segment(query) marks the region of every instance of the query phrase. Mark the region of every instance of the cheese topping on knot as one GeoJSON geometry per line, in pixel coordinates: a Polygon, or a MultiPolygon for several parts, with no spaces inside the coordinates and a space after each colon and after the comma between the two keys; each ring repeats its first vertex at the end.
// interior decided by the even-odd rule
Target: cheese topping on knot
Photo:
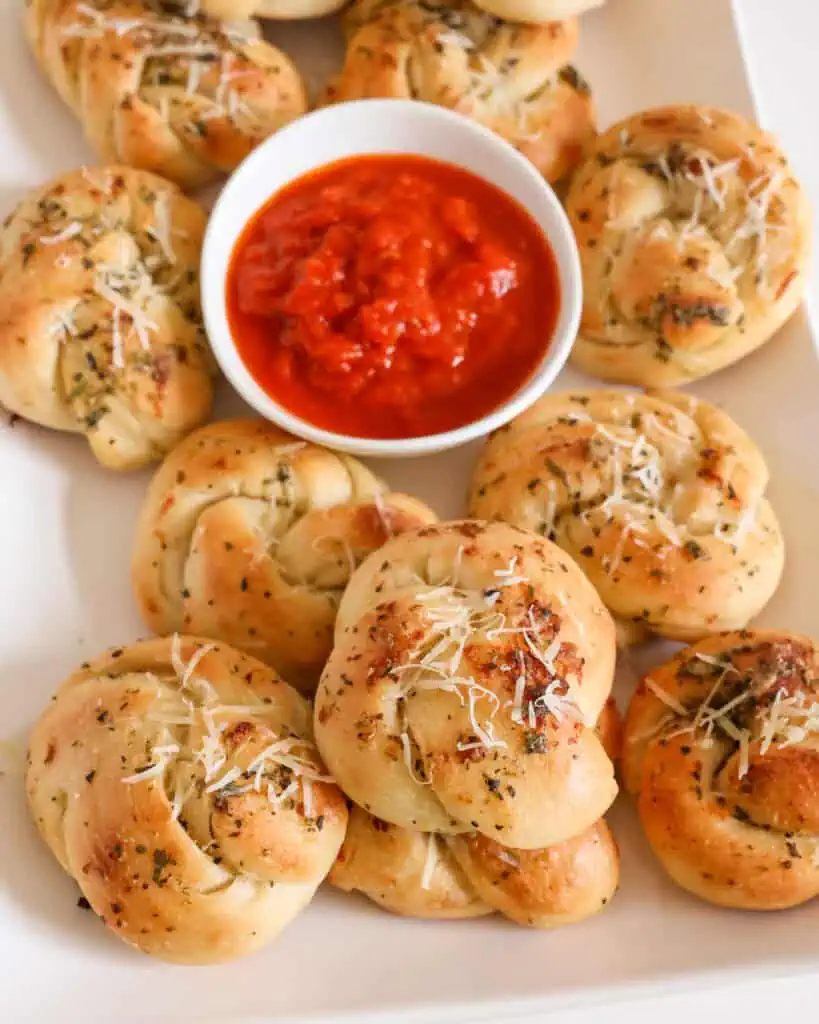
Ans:
{"type": "Polygon", "coordinates": [[[168,5],[137,0],[26,0],[26,31],[37,59],[66,104],[79,117],[87,137],[102,158],[160,173],[187,188],[196,188],[234,169],[255,146],[283,125],[306,111],[305,89],[296,68],[282,52],[239,27],[221,26],[199,17],[177,17],[168,5]]]}
{"type": "Polygon", "coordinates": [[[112,468],[136,468],[160,456],[210,414],[212,362],[202,328],[199,301],[199,263],[205,218],[203,210],[168,181],[143,171],[113,166],[74,171],[30,193],[4,221],[0,235],[0,399],[11,411],[46,426],[85,434],[97,460],[112,468]]]}
{"type": "Polygon", "coordinates": [[[637,640],[645,629],[686,641],[729,628],[741,628],[764,607],[780,582],[785,549],[776,517],[764,495],[769,475],[762,455],[747,435],[722,411],[704,401],[673,392],[635,394],[605,389],[548,395],[489,439],[476,469],[471,488],[470,510],[473,515],[509,522],[550,538],[575,557],[609,607],[637,640]]]}
{"type": "Polygon", "coordinates": [[[801,303],[810,244],[809,215],[806,198],[774,139],[736,115],[701,107],[673,107],[637,114],[610,129],[598,139],[572,183],[566,206],[580,248],[585,290],[583,318],[573,357],[579,367],[604,379],[648,386],[671,386],[704,376],[733,363],[768,340],[801,303]]]}
{"type": "Polygon", "coordinates": [[[476,830],[507,845],[535,849],[574,836],[602,816],[616,792],[611,765],[592,727],[611,689],[614,651],[612,622],[587,580],[553,545],[501,524],[462,522],[434,526],[393,538],[356,571],[342,600],[336,627],[336,642],[316,695],[316,736],[322,754],[347,795],[378,817],[404,827],[448,833],[476,830]]]}
{"type": "Polygon", "coordinates": [[[42,835],[66,871],[74,877],[91,906],[121,938],[145,951],[176,962],[205,963],[231,959],[269,942],[308,902],[332,865],[348,822],[344,799],[325,771],[312,740],[310,706],[268,667],[228,647],[177,636],[116,648],[83,667],[62,687],[31,733],[27,782],[30,807],[42,835]]]}
{"type": "Polygon", "coordinates": [[[722,634],[693,646],[647,676],[633,698],[625,729],[624,768],[627,787],[637,796],[641,819],[650,843],[674,880],[703,898],[723,905],[752,909],[774,909],[797,905],[819,895],[819,805],[816,798],[819,767],[819,658],[815,644],[807,638],[783,633],[757,631],[722,634]]]}
{"type": "Polygon", "coordinates": [[[572,20],[533,26],[507,23],[475,7],[469,0],[444,3],[409,0],[357,0],[343,16],[349,39],[344,67],[327,94],[331,101],[379,97],[413,98],[447,107],[483,123],[515,145],[552,183],[564,179],[579,161],[584,148],[594,136],[594,113],[589,85],[570,63],[577,44],[578,24],[572,20]]]}
{"type": "Polygon", "coordinates": [[[477,6],[495,16],[516,22],[539,24],[572,18],[604,4],[606,0],[474,0],[477,6]]]}

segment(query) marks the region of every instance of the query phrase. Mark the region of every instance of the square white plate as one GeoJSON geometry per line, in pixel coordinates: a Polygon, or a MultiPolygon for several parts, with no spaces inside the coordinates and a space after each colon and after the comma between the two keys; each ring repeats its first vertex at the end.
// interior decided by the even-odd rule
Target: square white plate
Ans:
{"type": "MultiPolygon", "coordinates": [[[[748,915],[709,908],[673,887],[652,862],[625,797],[612,815],[623,858],[623,886],[608,910],[586,924],[551,933],[527,932],[495,918],[467,922],[427,923],[395,919],[356,898],[324,892],[276,945],[248,960],[222,967],[178,968],[151,961],[116,942],[90,913],[76,908],[77,891],[42,845],[26,813],[19,766],[4,745],[9,770],[0,779],[0,1020],[177,1020],[240,1021],[383,1015],[401,1019],[487,1019],[678,985],[781,972],[808,966],[819,958],[819,909],[813,906],[777,915],[748,915]]],[[[0,708],[0,739],[14,739],[23,751],[27,730],[55,688],[77,663],[106,646],[133,639],[142,633],[129,593],[130,538],[148,474],[115,476],[97,467],[81,440],[20,424],[0,430],[0,708]]],[[[762,619],[765,624],[815,632],[815,572],[819,562],[819,367],[804,314],[758,353],[693,390],[722,404],[755,434],[773,469],[772,493],[791,552],[784,583],[762,619]]],[[[673,101],[709,102],[752,115],[751,95],[730,0],[612,0],[603,10],[586,17],[579,65],[596,89],[602,124],[640,108],[673,101]]],[[[30,187],[91,159],[75,122],[37,71],[21,38],[18,0],[0,0],[0,216],[30,187]]],[[[428,499],[443,516],[461,514],[472,450],[379,467],[392,483],[428,499]]],[[[312,68],[314,79],[333,65],[334,27],[285,26],[275,36],[312,68]]],[[[226,395],[221,412],[239,412],[239,402],[226,395]]],[[[633,665],[624,667],[621,694],[630,688],[633,665]]],[[[568,370],[559,383],[571,387],[579,378],[568,370]]],[[[641,653],[644,662],[657,658],[657,649],[641,653]]]]}

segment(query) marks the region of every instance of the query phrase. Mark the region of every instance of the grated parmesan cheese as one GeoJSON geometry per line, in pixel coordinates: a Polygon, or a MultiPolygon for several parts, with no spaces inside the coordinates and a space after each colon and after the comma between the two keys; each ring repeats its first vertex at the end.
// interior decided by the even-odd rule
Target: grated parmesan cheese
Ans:
{"type": "Polygon", "coordinates": [[[205,792],[210,793],[219,791],[223,789],[236,779],[240,777],[241,771],[238,767],[234,766],[212,784],[206,787],[205,792]]]}
{"type": "Polygon", "coordinates": [[[176,256],[173,248],[171,232],[170,196],[168,192],[159,192],[154,203],[154,224],[148,227],[147,232],[159,245],[167,262],[171,264],[176,263],[176,256]]]}
{"type": "Polygon", "coordinates": [[[161,758],[160,760],[133,774],[122,778],[122,782],[128,784],[132,784],[163,775],[167,766],[167,759],[161,758]]]}
{"type": "Polygon", "coordinates": [[[402,731],[399,736],[402,748],[403,759],[408,772],[415,782],[421,785],[431,785],[431,780],[420,777],[416,774],[413,762],[411,746],[409,737],[407,731],[402,731]]]}
{"type": "Polygon", "coordinates": [[[39,241],[45,245],[55,245],[73,238],[81,234],[83,229],[81,223],[77,221],[72,221],[61,231],[53,235],[40,236],[39,241]]]}
{"type": "Polygon", "coordinates": [[[678,715],[683,716],[687,716],[688,712],[686,708],[666,691],[653,682],[650,678],[646,678],[643,683],[651,693],[678,715]]]}
{"type": "Polygon", "coordinates": [[[148,338],[148,332],[158,332],[158,325],[133,301],[126,298],[121,294],[105,280],[99,277],[94,286],[94,291],[104,300],[110,303],[113,308],[119,310],[121,314],[126,314],[131,320],[143,349],[150,350],[150,342],[148,338]]]}
{"type": "Polygon", "coordinates": [[[427,846],[426,853],[421,880],[421,888],[428,891],[431,887],[432,879],[438,858],[437,847],[437,838],[435,833],[429,833],[427,837],[427,846]]]}
{"type": "Polygon", "coordinates": [[[466,51],[470,51],[474,49],[474,42],[467,36],[453,30],[449,30],[444,32],[439,32],[436,37],[436,41],[442,44],[458,47],[466,51]]]}
{"type": "MultiPolygon", "coordinates": [[[[145,715],[145,722],[161,726],[163,738],[150,749],[152,763],[122,781],[132,784],[163,775],[174,762],[188,762],[202,767],[205,794],[229,790],[233,795],[254,790],[266,794],[272,807],[277,807],[301,784],[304,793],[303,816],[312,818],[314,805],[312,783],[330,781],[314,764],[311,744],[293,737],[275,738],[243,769],[236,764],[224,771],[228,759],[222,739],[228,723],[217,722],[217,718],[233,712],[248,715],[275,713],[276,709],[264,706],[219,704],[217,690],[196,672],[203,659],[216,645],[208,644],[198,647],[187,662],[182,658],[181,637],[174,633],[170,647],[170,662],[178,684],[178,699],[187,714],[179,713],[177,704],[163,699],[145,715]],[[183,743],[174,739],[168,731],[169,724],[192,728],[200,723],[204,730],[198,750],[188,751],[183,743]],[[265,769],[274,764],[287,770],[295,776],[279,795],[265,779],[265,769]]],[[[177,818],[196,787],[195,779],[183,790],[177,778],[170,803],[172,818],[177,818]]]]}
{"type": "Polygon", "coordinates": [[[290,797],[295,795],[298,789],[298,782],[294,779],[283,789],[281,793],[276,794],[272,785],[267,786],[267,800],[275,807],[279,807],[290,797]]]}
{"type": "Polygon", "coordinates": [[[308,778],[303,776],[301,779],[303,811],[305,819],[311,819],[314,817],[314,803],[312,786],[308,778]]]}
{"type": "Polygon", "coordinates": [[[275,455],[288,457],[307,448],[307,442],[303,441],[297,441],[295,442],[277,446],[275,450],[275,455]]]}

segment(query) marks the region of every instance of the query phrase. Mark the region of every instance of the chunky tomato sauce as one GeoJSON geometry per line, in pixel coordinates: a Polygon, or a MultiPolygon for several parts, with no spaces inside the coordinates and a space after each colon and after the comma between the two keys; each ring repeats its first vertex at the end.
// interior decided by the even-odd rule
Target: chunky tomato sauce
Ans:
{"type": "Polygon", "coordinates": [[[505,193],[469,172],[419,156],[375,155],[340,161],[306,175],[273,196],[251,221],[234,248],[227,280],[228,319],[240,354],[253,377],[277,402],[312,424],[336,432],[371,438],[414,437],[456,428],[486,414],[516,392],[538,365],[553,335],[560,302],[557,268],[550,246],[529,214],[505,193]]]}

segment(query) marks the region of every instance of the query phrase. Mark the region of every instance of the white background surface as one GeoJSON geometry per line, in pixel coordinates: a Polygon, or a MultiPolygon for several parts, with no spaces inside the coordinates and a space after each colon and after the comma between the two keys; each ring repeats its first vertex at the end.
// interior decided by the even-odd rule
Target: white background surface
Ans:
{"type": "MultiPolygon", "coordinates": [[[[610,1001],[554,1014],[570,1024],[710,1023],[741,1012],[744,1022],[802,1011],[812,1024],[819,1004],[819,904],[786,915],[742,915],[716,911],[685,896],[663,878],[640,842],[626,800],[617,811],[617,826],[629,832],[622,894],[607,913],[584,927],[539,937],[492,922],[454,931],[399,921],[331,896],[297,922],[275,950],[228,968],[180,972],[132,955],[75,908],[76,894],[32,832],[18,789],[5,787],[0,796],[0,1022],[147,1019],[172,1020],[207,1019],[232,1024],[255,1010],[271,1020],[300,1006],[329,1009],[431,998],[482,999],[493,986],[520,998],[579,985],[617,983],[640,965],[647,977],[680,971],[671,999],[610,1001]],[[773,971],[816,951],[816,978],[762,983],[763,963],[773,971]],[[720,969],[742,972],[742,983],[726,990],[715,987],[720,969]],[[683,973],[708,968],[710,981],[685,982],[683,973]]],[[[134,514],[145,483],[139,476],[124,480],[98,471],[76,439],[22,428],[3,438],[0,466],[0,559],[6,583],[0,587],[3,704],[0,737],[22,735],[58,680],[83,656],[139,633],[127,590],[127,565],[134,514]],[[37,475],[17,489],[6,482],[32,470],[37,475]],[[32,546],[30,519],[41,527],[32,546]]],[[[743,423],[759,423],[760,438],[775,470],[773,491],[789,538],[799,537],[798,555],[767,619],[818,634],[815,573],[819,560],[819,530],[804,512],[819,508],[818,375],[804,330],[797,323],[788,336],[700,389],[725,402],[743,423]]],[[[748,102],[735,48],[724,46],[727,0],[610,0],[615,37],[592,33],[580,64],[599,85],[605,121],[617,89],[650,102],[715,99],[743,110],[748,102]],[[632,39],[624,40],[616,10],[622,4],[632,39]],[[656,44],[671,13],[681,28],[665,29],[665,51],[656,44]],[[678,75],[667,73],[668,42],[673,46],[678,75]]],[[[780,134],[819,206],[819,0],[738,0],[762,120],[780,134]]],[[[77,128],[23,54],[17,15],[21,0],[0,0],[0,203],[4,211],[35,181],[88,159],[77,128]]],[[[428,497],[428,479],[445,465],[433,459],[388,473],[392,481],[428,497]]],[[[437,505],[442,515],[458,511],[460,482],[456,479],[437,505]]],[[[436,1023],[435,1012],[399,1013],[393,1020],[436,1023]]],[[[485,1019],[501,1024],[504,1014],[486,1003],[485,1019]]]]}

